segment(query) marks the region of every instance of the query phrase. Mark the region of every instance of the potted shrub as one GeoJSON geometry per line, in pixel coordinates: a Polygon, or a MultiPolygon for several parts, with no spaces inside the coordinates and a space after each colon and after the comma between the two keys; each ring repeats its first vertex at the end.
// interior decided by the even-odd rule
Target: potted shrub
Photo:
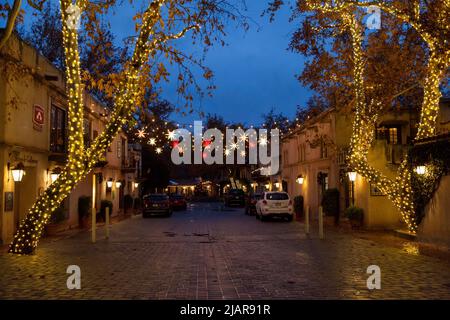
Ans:
{"type": "Polygon", "coordinates": [[[353,228],[359,228],[362,226],[363,220],[363,209],[355,206],[351,206],[346,209],[345,214],[349,220],[352,227],[353,228]]]}
{"type": "Polygon", "coordinates": [[[303,215],[304,204],[304,200],[303,196],[299,195],[295,197],[294,198],[294,211],[298,221],[303,215]]]}
{"type": "Polygon", "coordinates": [[[99,217],[102,220],[100,221],[105,221],[106,213],[106,207],[109,207],[109,213],[111,218],[112,214],[113,205],[112,201],[108,200],[101,200],[100,210],[99,217]]]}
{"type": "Polygon", "coordinates": [[[91,212],[91,197],[87,196],[80,196],[78,200],[78,206],[79,224],[80,228],[88,228],[89,226],[89,219],[91,212]]]}
{"type": "Polygon", "coordinates": [[[66,224],[64,223],[67,219],[66,211],[63,204],[61,204],[61,206],[56,209],[52,215],[50,224],[46,225],[45,229],[47,235],[53,235],[57,233],[66,229],[66,224]]]}
{"type": "Polygon", "coordinates": [[[323,211],[325,215],[330,217],[334,217],[334,223],[337,225],[339,222],[339,190],[335,188],[331,188],[326,190],[325,191],[322,198],[321,204],[323,208],[323,211]]]}

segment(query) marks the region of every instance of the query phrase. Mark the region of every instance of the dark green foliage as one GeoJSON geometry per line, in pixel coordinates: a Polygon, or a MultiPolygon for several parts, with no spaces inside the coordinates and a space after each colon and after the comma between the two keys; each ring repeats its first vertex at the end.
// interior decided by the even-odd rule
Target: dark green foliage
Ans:
{"type": "Polygon", "coordinates": [[[64,203],[62,203],[54,212],[51,219],[51,223],[55,224],[60,223],[67,219],[66,211],[64,207],[64,203]]]}
{"type": "Polygon", "coordinates": [[[353,221],[355,221],[362,222],[363,220],[364,214],[363,209],[355,206],[349,206],[345,211],[345,216],[349,219],[353,221]]]}
{"type": "Polygon", "coordinates": [[[411,183],[417,223],[420,224],[425,214],[425,207],[433,197],[440,184],[441,177],[449,172],[450,160],[450,141],[448,136],[444,139],[435,141],[423,142],[415,145],[409,152],[410,168],[412,172],[411,179],[411,183]],[[426,165],[426,174],[422,175],[417,174],[414,169],[420,165],[426,165]]]}
{"type": "Polygon", "coordinates": [[[101,203],[100,213],[100,217],[104,222],[105,220],[106,212],[106,208],[109,207],[109,212],[110,216],[112,214],[113,204],[111,201],[107,200],[102,200],[101,203]]]}
{"type": "Polygon", "coordinates": [[[324,192],[321,205],[322,205],[325,215],[330,216],[335,216],[339,215],[339,190],[335,188],[331,188],[333,189],[328,189],[324,192]]]}

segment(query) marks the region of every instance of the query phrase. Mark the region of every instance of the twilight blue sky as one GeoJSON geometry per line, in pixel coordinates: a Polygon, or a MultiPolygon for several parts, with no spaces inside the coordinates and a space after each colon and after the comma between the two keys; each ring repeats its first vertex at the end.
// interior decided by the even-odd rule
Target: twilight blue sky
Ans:
{"type": "MultiPolygon", "coordinates": [[[[291,118],[295,115],[296,105],[305,105],[308,98],[311,94],[309,90],[302,87],[295,77],[303,68],[303,57],[287,50],[291,35],[296,27],[296,23],[288,21],[290,15],[289,8],[285,8],[278,13],[274,22],[270,23],[268,16],[260,17],[267,4],[268,0],[247,0],[247,11],[245,15],[250,17],[256,23],[251,23],[250,29],[246,32],[230,24],[227,29],[226,48],[219,45],[212,48],[207,55],[205,64],[212,69],[215,75],[214,83],[217,87],[212,98],[205,97],[201,100],[197,99],[194,108],[205,113],[217,113],[229,121],[243,122],[247,124],[261,124],[261,114],[269,111],[272,106],[291,118]]],[[[115,34],[126,36],[122,30],[133,30],[133,25],[123,23],[130,21],[135,9],[129,9],[122,11],[111,19],[115,34]]],[[[176,104],[178,100],[175,81],[163,86],[163,97],[176,104]]],[[[201,53],[201,49],[194,49],[189,39],[176,41],[177,47],[190,52],[197,52],[201,53]]],[[[179,121],[187,124],[199,119],[198,112],[184,118],[180,115],[174,117],[179,121]]]]}
{"type": "MultiPolygon", "coordinates": [[[[214,83],[217,87],[212,98],[196,99],[194,108],[205,113],[216,113],[222,116],[228,121],[237,121],[249,124],[261,124],[261,115],[274,107],[279,111],[292,118],[297,105],[304,106],[311,93],[308,89],[302,87],[294,76],[302,70],[304,61],[302,56],[287,51],[291,33],[296,29],[296,23],[288,21],[290,13],[287,7],[278,13],[274,22],[270,23],[267,16],[261,17],[262,12],[266,7],[268,0],[247,0],[247,15],[255,21],[247,32],[231,24],[227,29],[227,47],[215,46],[208,52],[205,64],[212,69],[215,75],[214,83]]],[[[132,17],[137,10],[127,5],[110,17],[111,25],[118,41],[127,36],[133,34],[134,28],[132,17]]],[[[175,104],[178,100],[175,81],[163,85],[163,97],[175,104]]],[[[177,42],[177,47],[188,52],[197,52],[201,53],[201,49],[194,48],[188,38],[177,42]]],[[[174,115],[173,118],[182,123],[190,123],[195,119],[199,119],[198,113],[188,116],[174,115]]],[[[50,0],[58,4],[57,0],[50,0]]]]}

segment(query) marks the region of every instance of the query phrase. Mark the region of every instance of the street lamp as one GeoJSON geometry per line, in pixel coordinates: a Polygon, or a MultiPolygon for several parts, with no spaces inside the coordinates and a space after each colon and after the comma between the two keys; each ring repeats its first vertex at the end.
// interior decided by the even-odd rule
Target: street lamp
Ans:
{"type": "Polygon", "coordinates": [[[107,188],[111,189],[113,184],[113,179],[111,178],[105,183],[107,184],[107,188]]]}
{"type": "Polygon", "coordinates": [[[348,172],[349,179],[351,182],[355,182],[356,180],[357,173],[352,171],[353,172],[348,172]]]}
{"type": "Polygon", "coordinates": [[[350,171],[352,172],[348,172],[348,176],[350,181],[351,181],[351,194],[352,204],[353,206],[355,202],[354,191],[354,186],[357,174],[356,172],[350,171]]]}
{"type": "Polygon", "coordinates": [[[25,173],[23,162],[22,164],[21,162],[15,166],[11,171],[14,182],[21,182],[25,173]]]}
{"type": "Polygon", "coordinates": [[[51,183],[54,183],[59,177],[61,173],[61,169],[58,167],[54,169],[50,175],[51,179],[51,183]]]}
{"type": "Polygon", "coordinates": [[[304,177],[302,175],[298,175],[296,179],[296,182],[301,185],[303,185],[304,181],[304,177]]]}

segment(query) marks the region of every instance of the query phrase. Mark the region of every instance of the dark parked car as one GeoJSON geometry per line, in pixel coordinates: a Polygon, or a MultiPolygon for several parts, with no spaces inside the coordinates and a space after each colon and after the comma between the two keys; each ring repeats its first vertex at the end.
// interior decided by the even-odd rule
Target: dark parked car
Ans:
{"type": "Polygon", "coordinates": [[[256,204],[258,200],[262,199],[262,194],[258,193],[255,193],[248,196],[245,207],[245,214],[247,214],[251,215],[256,214],[256,204]]]}
{"type": "Polygon", "coordinates": [[[173,210],[174,209],[179,209],[186,210],[187,208],[187,202],[184,195],[178,194],[171,194],[169,197],[170,204],[173,210]]]}
{"type": "Polygon", "coordinates": [[[243,190],[241,189],[230,189],[228,193],[224,195],[224,202],[226,206],[230,206],[234,205],[243,206],[245,205],[245,194],[243,190]]]}
{"type": "Polygon", "coordinates": [[[172,216],[172,209],[170,205],[169,197],[165,194],[150,194],[143,197],[143,217],[145,218],[151,215],[157,215],[172,216]]]}

